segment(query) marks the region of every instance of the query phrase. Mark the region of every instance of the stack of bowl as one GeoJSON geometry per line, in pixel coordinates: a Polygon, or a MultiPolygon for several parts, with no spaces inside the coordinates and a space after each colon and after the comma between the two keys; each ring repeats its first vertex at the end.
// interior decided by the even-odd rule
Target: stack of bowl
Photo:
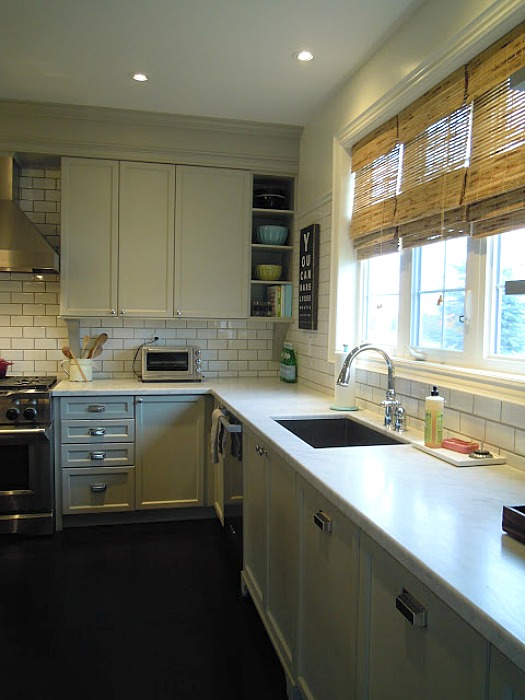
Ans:
{"type": "Polygon", "coordinates": [[[273,281],[278,280],[281,276],[282,270],[282,266],[278,265],[266,264],[261,264],[256,266],[256,274],[258,279],[264,281],[273,281]]]}

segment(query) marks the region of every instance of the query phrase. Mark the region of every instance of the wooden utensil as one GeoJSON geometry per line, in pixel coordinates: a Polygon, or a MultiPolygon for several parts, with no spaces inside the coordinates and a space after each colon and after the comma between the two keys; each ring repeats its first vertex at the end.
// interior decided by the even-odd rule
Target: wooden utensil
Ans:
{"type": "Polygon", "coordinates": [[[91,336],[87,335],[83,337],[83,340],[80,354],[80,358],[86,358],[85,354],[90,340],[90,337],[91,336]]]}
{"type": "Polygon", "coordinates": [[[85,374],[76,357],[69,347],[70,346],[63,346],[62,351],[66,358],[67,358],[76,365],[82,378],[84,382],[87,382],[88,380],[85,374]]]}
{"type": "Polygon", "coordinates": [[[108,337],[106,333],[100,333],[95,339],[87,355],[88,359],[94,358],[94,354],[97,350],[100,347],[107,341],[108,337]]]}

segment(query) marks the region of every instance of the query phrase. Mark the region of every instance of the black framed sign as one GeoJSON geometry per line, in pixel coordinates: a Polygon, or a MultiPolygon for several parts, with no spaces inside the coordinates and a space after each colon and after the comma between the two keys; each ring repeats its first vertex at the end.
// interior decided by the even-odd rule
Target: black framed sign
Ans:
{"type": "Polygon", "coordinates": [[[298,313],[298,325],[299,329],[317,330],[318,290],[320,224],[314,224],[300,230],[299,268],[298,313]]]}

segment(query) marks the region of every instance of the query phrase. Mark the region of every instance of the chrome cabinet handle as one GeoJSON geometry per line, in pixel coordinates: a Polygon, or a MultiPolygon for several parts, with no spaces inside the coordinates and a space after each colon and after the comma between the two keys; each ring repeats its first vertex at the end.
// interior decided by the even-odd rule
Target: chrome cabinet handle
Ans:
{"type": "Polygon", "coordinates": [[[137,398],[137,403],[143,403],[143,398],[137,398]]]}
{"type": "Polygon", "coordinates": [[[125,315],[126,314],[126,310],[125,309],[121,309],[120,312],[121,315],[125,315]]]}
{"type": "Polygon", "coordinates": [[[314,523],[324,532],[331,533],[333,528],[332,519],[326,513],[320,510],[314,515],[314,523]]]}
{"type": "Polygon", "coordinates": [[[423,628],[427,626],[427,609],[404,588],[402,593],[396,596],[396,607],[412,626],[423,628]]]}
{"type": "Polygon", "coordinates": [[[90,455],[90,459],[93,461],[101,461],[105,459],[106,457],[106,453],[104,452],[91,452],[90,455]]]}
{"type": "Polygon", "coordinates": [[[105,435],[105,428],[101,427],[96,427],[98,428],[90,428],[89,431],[89,435],[92,436],[101,436],[105,435]]]}
{"type": "Polygon", "coordinates": [[[261,456],[267,455],[267,450],[263,447],[259,445],[256,445],[255,450],[256,448],[256,452],[261,456]]]}
{"type": "Polygon", "coordinates": [[[103,492],[107,490],[107,484],[103,483],[99,483],[101,484],[92,484],[90,487],[92,492],[94,493],[98,493],[103,492]]]}
{"type": "Polygon", "coordinates": [[[104,405],[89,405],[88,408],[88,412],[98,413],[103,412],[107,409],[104,405]]]}
{"type": "Polygon", "coordinates": [[[116,311],[115,309],[111,309],[110,312],[111,315],[116,315],[116,311]]]}

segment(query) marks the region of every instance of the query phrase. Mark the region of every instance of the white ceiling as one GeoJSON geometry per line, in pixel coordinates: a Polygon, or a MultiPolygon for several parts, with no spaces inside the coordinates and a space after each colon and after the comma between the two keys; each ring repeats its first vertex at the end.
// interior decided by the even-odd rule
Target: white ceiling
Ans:
{"type": "Polygon", "coordinates": [[[0,0],[0,98],[95,106],[304,125],[321,102],[347,77],[422,0],[0,0]],[[302,64],[292,59],[293,52],[308,47],[315,55],[313,62],[302,64]],[[139,84],[130,79],[132,73],[139,70],[149,74],[150,82],[139,84]]]}

